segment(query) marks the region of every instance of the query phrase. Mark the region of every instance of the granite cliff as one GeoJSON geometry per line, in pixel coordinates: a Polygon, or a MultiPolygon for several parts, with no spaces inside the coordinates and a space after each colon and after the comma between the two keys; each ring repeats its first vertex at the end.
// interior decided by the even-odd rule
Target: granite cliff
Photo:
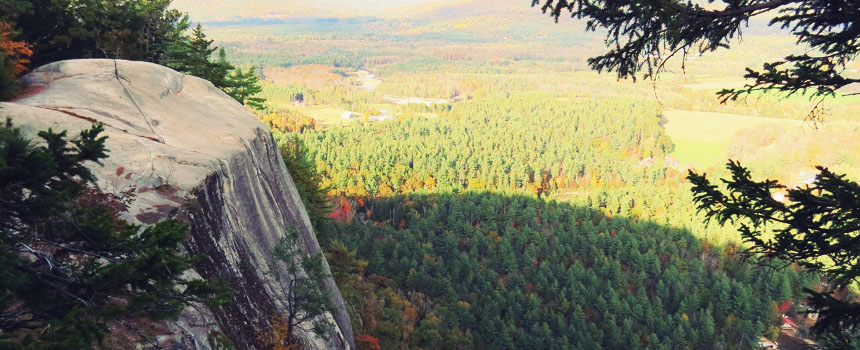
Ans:
{"type": "MultiPolygon", "coordinates": [[[[114,332],[108,340],[123,348],[136,342],[147,348],[154,344],[163,349],[213,349],[213,335],[226,335],[237,349],[264,349],[262,337],[270,330],[272,318],[283,308],[283,292],[268,273],[274,247],[290,226],[296,228],[300,236],[296,243],[306,255],[317,253],[320,249],[305,209],[268,129],[238,103],[206,81],[153,64],[115,60],[75,60],[55,63],[38,68],[21,79],[23,93],[14,101],[0,104],[0,119],[10,118],[29,133],[50,128],[76,133],[96,122],[105,125],[110,158],[101,166],[93,164],[101,188],[110,192],[133,190],[137,196],[125,218],[145,225],[177,215],[191,223],[191,232],[184,246],[189,254],[207,254],[189,273],[225,281],[235,293],[229,305],[214,310],[198,304],[186,309],[177,321],[149,323],[145,320],[126,320],[113,326],[114,332]]],[[[343,300],[333,280],[329,278],[323,283],[340,311],[325,315],[338,325],[327,340],[312,332],[299,332],[312,349],[354,349],[352,330],[343,300]]]]}

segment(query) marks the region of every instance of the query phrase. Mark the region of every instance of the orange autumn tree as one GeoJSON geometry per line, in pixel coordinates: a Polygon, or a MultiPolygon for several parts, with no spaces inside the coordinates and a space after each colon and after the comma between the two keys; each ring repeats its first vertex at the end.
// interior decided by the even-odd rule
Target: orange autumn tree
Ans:
{"type": "Polygon", "coordinates": [[[10,61],[11,71],[15,76],[28,70],[26,66],[29,62],[29,57],[33,54],[29,44],[19,41],[14,41],[15,32],[11,24],[5,23],[0,23],[0,51],[6,60],[10,61]]]}
{"type": "Polygon", "coordinates": [[[26,71],[29,58],[33,53],[28,44],[24,42],[14,40],[16,33],[12,25],[0,22],[0,99],[6,98],[10,96],[13,90],[14,84],[14,79],[19,75],[26,71]]]}
{"type": "Polygon", "coordinates": [[[356,347],[360,350],[382,350],[378,339],[370,335],[362,335],[355,338],[356,347]]]}
{"type": "Polygon", "coordinates": [[[295,338],[293,334],[293,329],[282,315],[277,315],[272,318],[271,324],[272,329],[265,332],[258,337],[267,346],[271,347],[272,350],[293,350],[300,349],[301,345],[295,338]]]}

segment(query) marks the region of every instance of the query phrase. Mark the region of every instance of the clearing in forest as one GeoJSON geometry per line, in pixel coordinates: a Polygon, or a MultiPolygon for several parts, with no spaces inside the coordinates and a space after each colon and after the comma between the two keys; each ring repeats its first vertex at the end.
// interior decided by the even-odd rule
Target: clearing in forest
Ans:
{"type": "Polygon", "coordinates": [[[670,155],[682,165],[691,165],[696,168],[703,169],[725,161],[726,150],[732,138],[738,131],[748,128],[756,128],[768,123],[802,127],[804,122],[799,120],[782,119],[731,114],[667,109],[663,114],[666,120],[664,126],[665,130],[672,139],[675,146],[674,152],[670,155]]]}
{"type": "Polygon", "coordinates": [[[318,126],[324,129],[340,126],[350,122],[350,120],[344,120],[342,116],[345,110],[324,105],[314,105],[316,106],[298,107],[297,110],[306,115],[314,119],[318,126]]]}

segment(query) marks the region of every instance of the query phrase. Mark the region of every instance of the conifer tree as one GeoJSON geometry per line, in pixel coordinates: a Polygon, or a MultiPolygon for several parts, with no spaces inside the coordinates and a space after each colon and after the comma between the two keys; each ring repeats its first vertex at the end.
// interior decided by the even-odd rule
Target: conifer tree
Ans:
{"type": "Polygon", "coordinates": [[[322,239],[323,231],[321,229],[328,219],[328,215],[331,210],[331,206],[330,201],[327,196],[327,189],[321,188],[319,184],[322,178],[321,174],[317,170],[309,151],[303,140],[297,135],[294,135],[280,140],[279,146],[282,157],[294,183],[307,210],[318,236],[322,239]]]}
{"type": "Polygon", "coordinates": [[[211,302],[217,305],[225,300],[224,290],[204,280],[183,278],[183,274],[198,257],[182,256],[180,246],[188,231],[187,225],[176,220],[168,219],[147,227],[131,224],[120,218],[131,200],[132,191],[116,195],[103,192],[94,185],[95,176],[85,165],[90,162],[97,164],[108,156],[102,126],[97,125],[69,140],[66,132],[43,131],[38,134],[44,145],[33,143],[8,120],[0,129],[0,281],[0,349],[89,349],[104,335],[108,321],[131,316],[147,316],[156,319],[174,317],[190,302],[211,302]]]}
{"type": "Polygon", "coordinates": [[[612,49],[587,61],[597,71],[614,71],[621,77],[635,79],[640,72],[645,78],[655,78],[658,73],[664,71],[667,60],[673,57],[705,53],[728,47],[735,40],[740,38],[750,19],[759,16],[770,16],[769,25],[788,30],[800,44],[807,45],[809,49],[773,62],[765,63],[760,71],[748,67],[746,76],[751,82],[741,89],[725,89],[719,92],[724,101],[737,99],[757,91],[779,91],[788,95],[809,92],[814,99],[835,96],[840,88],[860,81],[845,75],[846,65],[857,57],[860,47],[858,23],[860,19],[860,5],[857,1],[807,0],[723,0],[714,10],[696,2],[681,0],[533,0],[533,7],[538,5],[558,21],[565,12],[575,19],[584,19],[588,31],[605,30],[606,36],[605,42],[612,49]]]}
{"type": "Polygon", "coordinates": [[[337,310],[328,293],[322,286],[323,280],[332,276],[325,272],[322,252],[307,256],[302,252],[298,243],[298,230],[294,227],[289,227],[286,236],[281,239],[274,252],[274,257],[278,263],[272,265],[269,272],[280,286],[285,296],[283,301],[286,306],[286,315],[280,320],[281,326],[275,328],[283,328],[280,334],[273,334],[274,341],[271,345],[275,347],[300,344],[300,340],[296,336],[296,330],[310,331],[324,338],[328,337],[334,326],[329,320],[325,319],[325,314],[337,310]]]}
{"type": "Polygon", "coordinates": [[[12,24],[21,33],[17,39],[31,44],[33,52],[32,65],[37,66],[66,59],[87,58],[114,58],[157,62],[161,60],[169,44],[187,28],[187,17],[177,10],[169,8],[172,0],[154,0],[150,1],[134,0],[34,0],[29,1],[13,0],[0,0],[0,21],[12,24]]]}
{"type": "Polygon", "coordinates": [[[749,252],[773,261],[799,264],[809,270],[823,274],[831,284],[823,291],[807,290],[809,303],[819,314],[819,318],[812,330],[825,338],[834,349],[850,349],[860,341],[860,302],[835,297],[834,292],[851,286],[860,281],[860,201],[860,185],[819,166],[820,173],[813,184],[805,187],[789,188],[773,180],[755,181],[748,170],[735,161],[727,163],[732,175],[731,180],[724,180],[724,189],[713,184],[704,176],[691,171],[688,178],[694,185],[693,189],[698,207],[709,218],[721,224],[737,224],[742,235],[750,245],[749,252]],[[776,201],[773,195],[778,192],[787,192],[787,202],[776,201]]]}
{"type": "Polygon", "coordinates": [[[227,86],[227,77],[228,73],[233,67],[226,59],[226,55],[223,49],[216,46],[212,46],[213,40],[208,39],[203,30],[201,24],[198,23],[189,37],[182,38],[171,43],[165,56],[162,63],[169,67],[181,72],[199,77],[207,80],[213,83],[216,87],[223,88],[227,86]],[[218,54],[218,59],[213,61],[212,56],[217,50],[218,54]]]}
{"type": "Polygon", "coordinates": [[[236,68],[232,73],[227,76],[227,82],[226,86],[223,90],[229,95],[244,105],[257,110],[265,110],[265,99],[255,96],[262,91],[256,71],[255,67],[252,67],[245,72],[240,68],[236,68]]]}
{"type": "Polygon", "coordinates": [[[227,60],[223,49],[212,46],[212,40],[208,39],[199,24],[188,37],[186,33],[190,27],[188,16],[170,7],[171,0],[82,0],[78,1],[62,0],[0,0],[0,98],[10,98],[14,78],[26,69],[66,59],[92,58],[109,58],[135,60],[160,63],[184,73],[194,75],[210,81],[216,86],[223,89],[228,86],[227,75],[233,67],[227,60]],[[218,51],[217,59],[212,57],[218,51]]]}

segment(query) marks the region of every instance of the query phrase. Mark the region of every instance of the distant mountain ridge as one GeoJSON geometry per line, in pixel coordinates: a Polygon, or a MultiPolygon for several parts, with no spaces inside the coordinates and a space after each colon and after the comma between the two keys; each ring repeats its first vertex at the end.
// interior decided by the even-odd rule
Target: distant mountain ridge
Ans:
{"type": "MultiPolygon", "coordinates": [[[[270,19],[286,19],[298,17],[377,17],[390,19],[428,20],[451,17],[491,16],[505,14],[510,15],[518,12],[528,14],[532,0],[501,0],[490,3],[478,0],[371,0],[365,1],[327,0],[318,0],[311,3],[295,0],[256,0],[252,1],[234,0],[173,0],[173,7],[190,14],[193,21],[210,22],[221,22],[251,18],[270,19]]],[[[539,9],[532,9],[531,13],[539,15],[539,9]]]]}
{"type": "Polygon", "coordinates": [[[389,35],[413,37],[427,34],[426,38],[444,37],[448,40],[461,37],[471,40],[514,41],[557,39],[566,43],[571,38],[593,38],[593,34],[585,34],[583,24],[569,18],[558,23],[535,7],[531,7],[531,0],[500,0],[490,3],[480,0],[372,0],[366,3],[357,3],[340,0],[322,0],[311,3],[300,3],[296,0],[260,0],[248,1],[226,0],[174,0],[173,7],[189,14],[193,22],[202,22],[211,26],[230,26],[283,25],[294,33],[341,33],[349,35],[389,35]]]}
{"type": "MultiPolygon", "coordinates": [[[[389,22],[394,28],[405,29],[411,34],[418,32],[431,33],[448,32],[472,33],[481,36],[518,40],[533,38],[540,39],[567,36],[594,36],[599,34],[585,34],[585,25],[580,21],[563,16],[557,24],[550,16],[542,13],[539,7],[531,7],[532,0],[496,0],[491,2],[479,0],[317,0],[310,2],[292,0],[173,0],[172,7],[189,14],[192,21],[216,25],[240,24],[245,25],[294,23],[304,20],[318,21],[345,19],[354,24],[353,20],[378,20],[389,22]],[[408,23],[409,26],[401,27],[399,23],[408,23]]],[[[746,35],[783,35],[785,31],[768,25],[768,19],[753,19],[746,35]]],[[[310,25],[311,32],[338,31],[323,24],[322,27],[310,25]]]]}

